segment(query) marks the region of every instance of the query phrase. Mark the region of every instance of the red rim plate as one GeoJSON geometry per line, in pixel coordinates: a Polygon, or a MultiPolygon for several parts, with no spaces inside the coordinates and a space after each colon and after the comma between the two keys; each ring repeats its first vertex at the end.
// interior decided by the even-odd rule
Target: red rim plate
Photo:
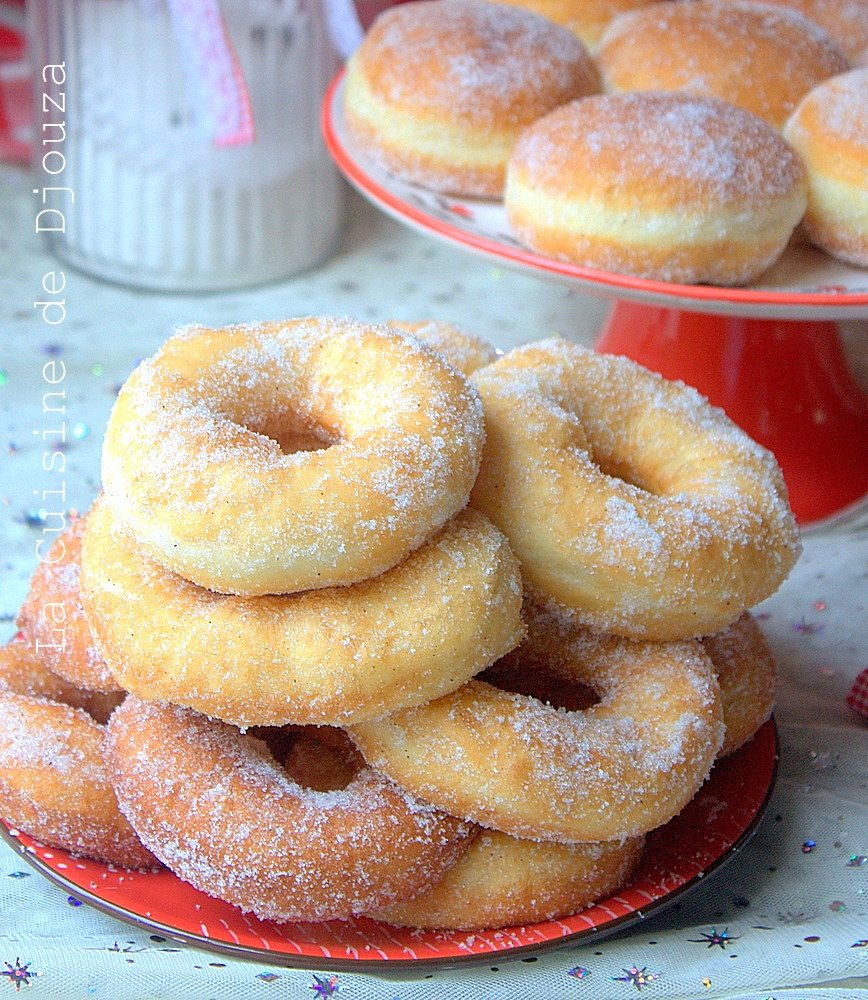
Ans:
{"type": "Polygon", "coordinates": [[[544,257],[529,251],[511,236],[502,203],[441,195],[398,179],[373,163],[359,148],[347,130],[343,116],[344,70],[333,79],[322,104],[321,126],[327,148],[340,170],[359,192],[391,216],[422,233],[494,259],[500,263],[614,297],[632,298],[675,308],[745,315],[810,319],[840,319],[868,316],[868,272],[840,263],[795,238],[779,263],[763,275],[762,284],[738,288],[676,284],[592,269],[544,257]]]}
{"type": "Polygon", "coordinates": [[[777,771],[778,741],[774,722],[769,720],[746,746],[716,765],[709,780],[680,815],[648,837],[644,859],[634,879],[618,893],[573,916],[532,925],[482,932],[436,932],[394,928],[363,918],[314,924],[265,922],[198,891],[169,872],[147,873],[131,872],[73,856],[64,851],[46,847],[0,823],[0,834],[38,871],[77,898],[117,918],[177,940],[238,957],[302,968],[353,972],[386,967],[442,967],[529,956],[556,947],[600,938],[665,909],[737,853],[754,831],[769,801],[777,771]]]}

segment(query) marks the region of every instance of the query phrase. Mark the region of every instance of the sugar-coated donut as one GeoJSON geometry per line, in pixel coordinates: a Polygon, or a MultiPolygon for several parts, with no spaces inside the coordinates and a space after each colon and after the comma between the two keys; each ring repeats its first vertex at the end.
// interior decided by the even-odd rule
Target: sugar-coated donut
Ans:
{"type": "Polygon", "coordinates": [[[484,339],[453,325],[436,321],[416,322],[390,321],[389,325],[413,334],[446,358],[454,367],[467,376],[497,359],[498,353],[494,346],[484,339]]]}
{"type": "Polygon", "coordinates": [[[531,10],[572,31],[591,51],[595,49],[606,27],[619,14],[644,6],[657,0],[500,0],[500,2],[512,3],[531,10]]]}
{"type": "Polygon", "coordinates": [[[719,633],[701,640],[703,645],[713,664],[720,687],[726,735],[719,756],[726,756],[747,742],[771,716],[775,697],[776,669],[774,658],[761,630],[752,616],[747,612],[735,623],[719,633]]]}
{"type": "Polygon", "coordinates": [[[666,281],[732,285],[751,281],[778,259],[806,207],[806,178],[798,157],[773,129],[753,115],[718,100],[673,93],[643,93],[594,96],[559,108],[524,131],[509,162],[504,204],[513,231],[520,240],[539,253],[581,265],[666,281]]]}
{"type": "Polygon", "coordinates": [[[120,812],[103,762],[102,748],[104,729],[80,708],[2,690],[0,700],[3,722],[0,728],[0,796],[3,819],[46,844],[112,864],[130,868],[154,868],[157,860],[147,851],[120,812]]]}
{"type": "Polygon", "coordinates": [[[467,851],[436,885],[423,894],[370,915],[385,922],[402,926],[441,929],[470,930],[530,924],[576,913],[599,899],[611,895],[629,879],[641,859],[643,838],[594,844],[561,844],[517,839],[495,831],[483,831],[473,842],[467,851]]]}
{"type": "Polygon", "coordinates": [[[477,679],[442,699],[350,728],[349,733],[369,764],[417,796],[451,813],[517,837],[571,842],[593,842],[637,836],[667,822],[683,808],[706,779],[724,737],[720,694],[710,661],[699,643],[637,643],[586,633],[584,642],[573,639],[569,654],[551,665],[566,681],[589,686],[601,700],[587,710],[565,711],[525,695],[502,690],[477,679]]]}
{"type": "Polygon", "coordinates": [[[806,96],[787,124],[784,135],[805,161],[808,175],[808,206],[803,225],[813,243],[832,255],[857,266],[868,267],[868,66],[833,78],[819,85],[806,96]]]}
{"type": "Polygon", "coordinates": [[[501,197],[508,155],[522,129],[560,104],[599,90],[599,73],[581,42],[569,30],[525,9],[475,0],[425,0],[396,6],[380,15],[348,63],[344,107],[347,126],[368,155],[402,178],[433,189],[468,196],[501,197]]]}
{"type": "Polygon", "coordinates": [[[130,696],[110,719],[105,750],[121,807],[142,839],[174,873],[197,888],[268,920],[314,920],[343,918],[404,899],[431,886],[463,852],[469,831],[467,825],[421,804],[383,778],[364,768],[344,789],[323,792],[301,787],[275,760],[264,743],[229,726],[175,706],[150,704],[130,696]]]}
{"type": "Polygon", "coordinates": [[[596,55],[607,91],[685,91],[695,95],[717,97],[754,113],[780,130],[802,97],[822,80],[846,70],[850,64],[841,49],[822,27],[792,9],[738,0],[680,0],[656,4],[617,17],[605,32],[596,55]]]}
{"type": "Polygon", "coordinates": [[[17,623],[34,652],[45,668],[76,687],[97,692],[118,692],[122,689],[96,648],[80,597],[81,542],[86,525],[86,516],[73,521],[66,530],[55,539],[33,574],[27,595],[17,618],[17,623]]]}
{"type": "Polygon", "coordinates": [[[763,3],[786,7],[799,12],[825,29],[849,59],[854,60],[868,48],[868,0],[762,0],[763,3]]]}
{"type": "Polygon", "coordinates": [[[310,318],[213,330],[194,327],[169,339],[155,356],[138,367],[121,390],[109,420],[103,451],[102,477],[107,501],[158,561],[203,587],[236,594],[286,593],[365,580],[390,568],[419,546],[465,505],[478,469],[483,434],[480,402],[464,377],[416,339],[386,327],[367,326],[348,320],[310,318]]]}
{"type": "Polygon", "coordinates": [[[105,723],[111,713],[124,698],[123,691],[103,692],[85,690],[77,687],[46,668],[42,658],[36,654],[33,643],[20,634],[15,640],[0,648],[0,690],[62,703],[84,710],[99,723],[105,723]]]}
{"type": "Polygon", "coordinates": [[[104,503],[98,501],[90,514],[83,555],[83,595],[100,649],[128,690],[146,699],[181,704],[237,725],[341,724],[375,717],[450,692],[514,646],[523,637],[519,568],[503,535],[474,510],[462,511],[432,540],[390,571],[359,584],[292,595],[243,598],[209,592],[160,567],[139,548],[104,503]]]}
{"type": "Polygon", "coordinates": [[[484,403],[487,439],[482,468],[470,501],[504,531],[521,563],[527,589],[572,609],[583,624],[625,636],[663,641],[711,634],[732,623],[746,610],[775,591],[794,564],[801,546],[782,477],[773,455],[748,437],[720,411],[684,383],[667,381],[625,358],[600,355],[560,338],[520,347],[472,376],[484,403]]]}

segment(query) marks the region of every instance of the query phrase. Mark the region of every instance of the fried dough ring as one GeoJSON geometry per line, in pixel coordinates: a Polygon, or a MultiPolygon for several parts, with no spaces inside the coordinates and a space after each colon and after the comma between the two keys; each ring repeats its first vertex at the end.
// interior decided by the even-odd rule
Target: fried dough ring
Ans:
{"type": "Polygon", "coordinates": [[[91,511],[84,547],[83,594],[95,635],[104,655],[127,689],[145,699],[181,704],[237,725],[348,724],[450,692],[514,646],[522,638],[521,589],[517,563],[501,533],[475,511],[462,511],[433,539],[392,570],[362,584],[292,595],[245,598],[209,592],[160,567],[141,550],[100,500],[91,511]]]}
{"type": "Polygon", "coordinates": [[[801,546],[776,459],[684,383],[666,381],[625,358],[599,355],[563,340],[551,339],[515,350],[473,376],[484,402],[487,439],[482,468],[470,501],[507,534],[530,592],[573,610],[583,624],[624,636],[662,641],[713,634],[737,619],[744,610],[776,591],[795,561],[801,546]]]}
{"type": "Polygon", "coordinates": [[[157,860],[144,848],[120,811],[105,769],[102,752],[103,728],[81,709],[4,690],[0,695],[3,723],[0,729],[0,792],[5,820],[44,843],[80,855],[129,868],[152,868],[157,860]]]}
{"type": "Polygon", "coordinates": [[[489,342],[454,325],[433,321],[413,322],[389,321],[389,326],[411,333],[445,357],[447,361],[466,376],[491,363],[498,357],[498,352],[489,342]]]}
{"type": "Polygon", "coordinates": [[[252,595],[295,592],[366,580],[393,567],[422,544],[465,505],[478,470],[483,434],[480,401],[466,380],[433,351],[395,330],[338,319],[310,318],[212,330],[193,327],[173,337],[133,372],[118,397],[108,423],[103,452],[102,478],[108,502],[157,561],[200,586],[226,593],[252,595]]]}
{"type": "Polygon", "coordinates": [[[345,917],[403,899],[432,885],[464,851],[468,825],[416,802],[390,782],[364,769],[343,790],[322,792],[302,788],[278,765],[262,741],[186,709],[146,703],[130,696],[109,722],[106,750],[121,807],[148,846],[177,875],[201,890],[266,919],[313,921],[345,917]]]}

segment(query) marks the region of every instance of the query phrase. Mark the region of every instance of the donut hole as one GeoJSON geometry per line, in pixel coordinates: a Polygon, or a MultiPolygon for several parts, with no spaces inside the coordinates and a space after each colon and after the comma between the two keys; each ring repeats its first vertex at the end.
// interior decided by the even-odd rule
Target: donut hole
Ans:
{"type": "Polygon", "coordinates": [[[266,416],[262,421],[250,420],[242,422],[243,426],[276,442],[282,453],[287,455],[303,452],[325,451],[340,440],[340,433],[321,424],[293,413],[286,413],[279,416],[266,416]]]}
{"type": "Polygon", "coordinates": [[[565,678],[555,670],[536,665],[532,670],[522,669],[507,662],[498,662],[479,675],[480,679],[501,690],[532,697],[552,707],[569,711],[584,711],[599,703],[601,699],[593,689],[574,680],[565,678]]]}
{"type": "Polygon", "coordinates": [[[364,765],[364,761],[346,734],[341,730],[329,727],[287,727],[260,727],[251,731],[262,740],[293,781],[305,788],[323,792],[344,790],[364,765]]]}

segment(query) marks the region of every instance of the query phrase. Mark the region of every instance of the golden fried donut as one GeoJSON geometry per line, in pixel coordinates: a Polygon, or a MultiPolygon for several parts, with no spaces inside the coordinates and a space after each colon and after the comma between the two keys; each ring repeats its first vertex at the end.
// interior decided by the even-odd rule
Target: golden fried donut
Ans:
{"type": "Polygon", "coordinates": [[[808,205],[804,226],[812,242],[832,255],[857,266],[868,267],[868,68],[861,68],[831,79],[819,85],[804,98],[785,128],[784,135],[804,160],[808,175],[808,205]]]}
{"type": "Polygon", "coordinates": [[[105,693],[118,692],[122,689],[96,648],[81,602],[80,590],[81,542],[86,524],[86,516],[73,520],[65,531],[59,535],[41,560],[31,580],[28,593],[17,617],[17,623],[38,658],[46,669],[78,688],[105,693]]]}
{"type": "Polygon", "coordinates": [[[775,660],[761,630],[751,615],[747,612],[735,623],[716,635],[701,639],[702,643],[713,664],[720,687],[726,733],[719,757],[727,755],[746,743],[771,716],[774,703],[776,676],[775,660]]]}
{"type": "Polygon", "coordinates": [[[368,156],[396,175],[429,188],[466,196],[501,197],[507,156],[523,128],[562,103],[599,90],[599,73],[583,45],[571,32],[538,15],[517,7],[466,0],[427,0],[393,7],[379,16],[348,63],[344,103],[347,127],[368,156]]]}
{"type": "Polygon", "coordinates": [[[515,236],[535,251],[562,261],[659,280],[689,283],[742,284],[751,281],[778,259],[806,207],[806,178],[798,157],[773,129],[753,115],[718,100],[673,93],[638,93],[590,97],[559,108],[524,131],[509,162],[505,196],[506,211],[515,236]]]}
{"type": "Polygon", "coordinates": [[[683,91],[699,96],[717,97],[753,113],[780,130],[802,97],[821,81],[848,68],[847,57],[824,29],[792,9],[736,0],[682,0],[655,4],[617,17],[604,33],[596,55],[607,91],[683,91]]]}
{"type": "Polygon", "coordinates": [[[868,46],[868,0],[761,0],[765,4],[786,7],[798,12],[821,26],[832,38],[850,60],[856,59],[868,46]]]}
{"type": "Polygon", "coordinates": [[[432,885],[465,850],[468,826],[419,803],[386,780],[364,769],[343,789],[323,792],[304,788],[279,766],[263,742],[191,711],[168,705],[154,705],[130,696],[114,714],[108,725],[106,752],[120,806],[144,841],[175,874],[203,891],[266,919],[313,921],[344,917],[401,900],[432,885]]]}
{"type": "Polygon", "coordinates": [[[222,595],[200,588],[154,563],[119,524],[106,504],[98,501],[91,513],[83,551],[83,594],[99,647],[129,691],[151,701],[173,701],[237,725],[340,724],[371,718],[448,693],[513,647],[523,636],[518,565],[501,533],[476,511],[462,511],[433,539],[392,570],[359,584],[292,595],[245,598],[222,595]]]}
{"type": "Polygon", "coordinates": [[[706,779],[724,737],[720,694],[710,661],[698,643],[638,643],[587,634],[583,643],[573,640],[569,655],[553,665],[564,679],[590,687],[601,700],[584,711],[566,711],[476,679],[437,701],[352,727],[349,733],[369,764],[421,798],[455,815],[518,837],[569,842],[591,842],[635,837],[667,822],[683,808],[706,779]]]}
{"type": "Polygon", "coordinates": [[[120,812],[101,756],[104,728],[83,711],[70,706],[3,690],[0,695],[3,723],[0,727],[0,794],[4,820],[48,845],[60,847],[73,853],[129,868],[150,868],[157,862],[143,846],[120,812]]]}
{"type": "Polygon", "coordinates": [[[0,648],[0,690],[62,703],[84,710],[99,723],[105,723],[111,713],[124,698],[124,692],[118,691],[105,693],[78,688],[46,668],[41,657],[36,654],[33,644],[20,634],[15,640],[0,648]]]}
{"type": "Polygon", "coordinates": [[[504,531],[521,563],[527,589],[573,610],[581,623],[623,636],[663,641],[711,634],[734,622],[744,611],[775,591],[794,564],[801,547],[782,476],[774,458],[692,388],[667,381],[625,358],[597,354],[565,340],[551,339],[516,349],[472,377],[484,403],[487,439],[482,468],[470,502],[504,531]]]}
{"type": "Polygon", "coordinates": [[[561,844],[517,839],[495,831],[484,831],[473,842],[467,851],[435,886],[407,902],[398,903],[369,915],[384,922],[410,927],[468,930],[523,925],[573,914],[614,892],[628,880],[641,859],[643,838],[594,844],[561,844]]]}
{"type": "Polygon", "coordinates": [[[500,2],[513,3],[539,14],[571,30],[592,52],[597,45],[606,27],[619,14],[647,5],[656,0],[500,0],[500,2]]]}
{"type": "Polygon", "coordinates": [[[395,321],[390,321],[389,326],[411,333],[445,357],[451,365],[467,376],[497,359],[498,353],[494,346],[482,338],[450,324],[433,321],[412,323],[395,321]]]}
{"type": "Polygon", "coordinates": [[[336,319],[307,318],[279,323],[227,327],[218,331],[194,327],[171,338],[155,356],[138,367],[120,392],[108,423],[103,452],[103,482],[107,501],[156,560],[195,583],[221,592],[251,595],[291,592],[362,581],[391,568],[424,542],[464,505],[477,473],[482,443],[482,418],[478,399],[466,380],[433,351],[395,330],[336,319]]]}

